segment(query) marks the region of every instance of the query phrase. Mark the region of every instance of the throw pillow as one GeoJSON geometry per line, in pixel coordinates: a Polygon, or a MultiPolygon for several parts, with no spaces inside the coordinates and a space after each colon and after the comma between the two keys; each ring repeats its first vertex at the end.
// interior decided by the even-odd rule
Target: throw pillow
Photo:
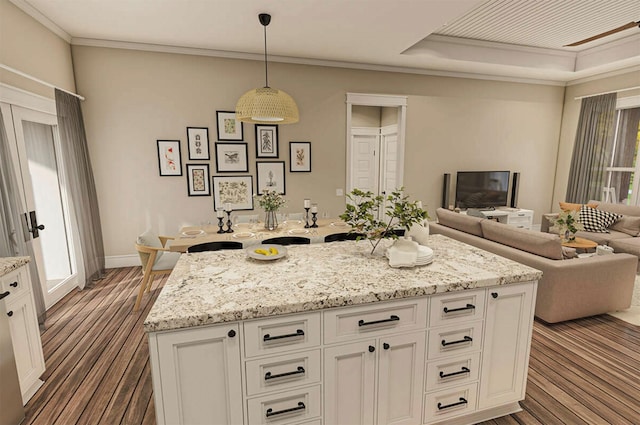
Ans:
{"type": "Polygon", "coordinates": [[[600,210],[583,205],[580,209],[579,214],[579,220],[583,225],[585,231],[601,233],[609,233],[608,227],[623,217],[622,215],[600,210]]]}
{"type": "Polygon", "coordinates": [[[563,211],[579,211],[583,205],[585,205],[592,208],[597,208],[599,204],[595,203],[579,204],[575,203],[559,202],[560,209],[563,211]]]}
{"type": "Polygon", "coordinates": [[[609,229],[625,233],[631,236],[640,236],[640,217],[627,216],[623,216],[621,219],[609,227],[609,229]]]}

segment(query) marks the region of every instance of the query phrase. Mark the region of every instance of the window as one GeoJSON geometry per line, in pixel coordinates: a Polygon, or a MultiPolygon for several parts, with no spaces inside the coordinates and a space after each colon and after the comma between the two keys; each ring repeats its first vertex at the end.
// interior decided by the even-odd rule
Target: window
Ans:
{"type": "Polygon", "coordinates": [[[603,190],[602,200],[606,202],[622,203],[629,205],[640,205],[640,164],[637,160],[640,137],[640,106],[630,108],[618,108],[616,116],[615,136],[610,155],[609,165],[606,169],[606,186],[603,190]]]}

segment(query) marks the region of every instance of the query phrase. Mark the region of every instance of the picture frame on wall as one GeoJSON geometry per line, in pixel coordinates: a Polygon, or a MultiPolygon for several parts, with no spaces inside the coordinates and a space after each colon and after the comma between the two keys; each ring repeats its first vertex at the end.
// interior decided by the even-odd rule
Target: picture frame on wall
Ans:
{"type": "Polygon", "coordinates": [[[204,127],[187,127],[187,134],[188,148],[189,160],[210,160],[208,128],[204,127]]]}
{"type": "Polygon", "coordinates": [[[243,123],[236,119],[236,114],[232,111],[216,111],[217,123],[217,132],[218,140],[223,141],[243,141],[243,123]]]}
{"type": "Polygon", "coordinates": [[[214,205],[214,210],[221,209],[225,209],[227,203],[231,210],[253,210],[253,192],[252,175],[246,176],[212,176],[213,183],[214,205]]]}
{"type": "Polygon", "coordinates": [[[269,162],[265,161],[256,161],[257,184],[258,188],[258,195],[262,195],[265,190],[276,191],[282,195],[286,195],[285,174],[285,165],[284,161],[269,162]]]}
{"type": "Polygon", "coordinates": [[[256,158],[278,158],[279,155],[278,150],[278,125],[262,125],[259,124],[255,125],[256,141],[256,158]]]}
{"type": "Polygon", "coordinates": [[[311,142],[289,142],[290,161],[289,162],[290,168],[290,172],[311,172],[311,142]]]}
{"type": "Polygon", "coordinates": [[[225,143],[215,142],[216,160],[216,172],[248,172],[248,154],[247,143],[225,143]]]}
{"type": "Polygon", "coordinates": [[[180,149],[180,140],[157,140],[158,159],[159,167],[159,176],[182,176],[181,154],[180,149]]]}
{"type": "Polygon", "coordinates": [[[186,164],[186,168],[188,188],[188,196],[210,196],[211,194],[209,179],[210,173],[209,164],[186,164]]]}

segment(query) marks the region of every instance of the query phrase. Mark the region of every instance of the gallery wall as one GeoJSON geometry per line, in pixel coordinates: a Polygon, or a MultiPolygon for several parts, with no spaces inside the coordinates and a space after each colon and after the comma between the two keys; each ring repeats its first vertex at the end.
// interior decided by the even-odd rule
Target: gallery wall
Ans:
{"type": "MultiPolygon", "coordinates": [[[[287,91],[296,101],[300,110],[300,123],[279,127],[280,158],[288,171],[288,142],[293,141],[311,141],[312,173],[286,173],[286,194],[291,212],[301,210],[303,199],[309,197],[334,217],[344,210],[345,196],[336,196],[336,190],[345,188],[346,92],[408,95],[404,186],[412,197],[422,200],[433,218],[439,205],[443,173],[461,170],[484,170],[503,169],[521,172],[520,205],[535,210],[538,217],[550,207],[562,108],[563,87],[276,63],[270,63],[270,85],[287,91]]],[[[132,255],[135,236],[149,227],[163,234],[176,234],[182,225],[214,221],[212,197],[188,197],[186,177],[159,177],[156,139],[181,140],[183,167],[187,161],[186,126],[208,126],[212,153],[216,139],[216,110],[233,110],[236,101],[244,92],[262,84],[263,62],[82,46],[72,46],[78,91],[86,97],[83,108],[98,192],[107,256],[132,255]]],[[[248,143],[249,163],[249,174],[255,176],[255,146],[254,125],[244,124],[244,141],[248,143]]],[[[214,175],[215,160],[208,161],[214,175]]]]}

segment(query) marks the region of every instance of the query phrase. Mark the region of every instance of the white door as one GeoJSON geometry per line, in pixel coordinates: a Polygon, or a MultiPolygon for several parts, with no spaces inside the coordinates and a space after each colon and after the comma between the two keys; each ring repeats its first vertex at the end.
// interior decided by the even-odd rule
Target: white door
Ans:
{"type": "Polygon", "coordinates": [[[31,231],[31,241],[47,310],[78,285],[78,264],[74,247],[68,196],[65,178],[61,165],[60,142],[57,125],[57,119],[55,115],[24,108],[2,104],[2,110],[6,127],[12,122],[14,127],[7,132],[10,139],[15,139],[15,148],[12,155],[17,159],[16,170],[18,181],[22,183],[25,213],[21,220],[31,231]]]}
{"type": "Polygon", "coordinates": [[[365,191],[370,191],[377,195],[379,191],[379,155],[380,135],[377,128],[354,128],[351,141],[351,159],[352,163],[351,174],[351,181],[348,188],[348,192],[355,188],[365,191]]]}

